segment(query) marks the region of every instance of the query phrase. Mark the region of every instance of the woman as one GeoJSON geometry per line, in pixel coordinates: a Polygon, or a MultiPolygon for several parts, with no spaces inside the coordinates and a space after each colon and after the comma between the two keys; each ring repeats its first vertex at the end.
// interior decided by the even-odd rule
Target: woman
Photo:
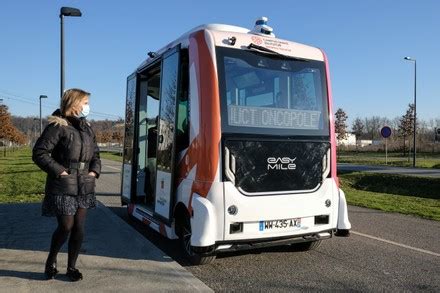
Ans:
{"type": "Polygon", "coordinates": [[[69,89],[63,95],[60,109],[55,111],[49,118],[49,124],[37,141],[33,149],[33,160],[47,175],[42,211],[42,216],[53,216],[57,218],[58,226],[52,236],[50,250],[45,267],[45,274],[47,279],[53,279],[58,272],[56,264],[57,253],[70,235],[68,243],[68,260],[66,276],[72,281],[82,280],[82,275],[76,267],[76,262],[84,236],[84,227],[87,209],[96,207],[95,188],[95,178],[99,178],[101,163],[94,133],[85,119],[89,112],[89,93],[79,89],[69,89]]]}

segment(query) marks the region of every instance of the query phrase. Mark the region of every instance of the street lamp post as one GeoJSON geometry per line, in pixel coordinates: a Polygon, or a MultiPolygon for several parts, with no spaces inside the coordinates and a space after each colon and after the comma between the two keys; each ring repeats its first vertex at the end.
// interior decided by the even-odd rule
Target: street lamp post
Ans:
{"type": "Polygon", "coordinates": [[[60,28],[61,35],[60,39],[61,39],[60,49],[61,51],[60,56],[61,60],[60,61],[61,65],[60,74],[60,98],[62,97],[64,90],[64,28],[63,24],[64,16],[81,17],[82,15],[81,11],[79,9],[68,7],[63,7],[60,9],[60,13],[59,18],[60,16],[61,30],[60,28]]]}
{"type": "Polygon", "coordinates": [[[404,60],[411,61],[409,62],[414,62],[414,121],[413,140],[413,167],[417,166],[416,165],[416,104],[417,98],[416,100],[417,94],[416,96],[417,82],[417,74],[416,59],[412,58],[407,56],[408,57],[404,57],[404,60]]]}
{"type": "Polygon", "coordinates": [[[48,97],[45,95],[40,95],[39,97],[40,113],[40,137],[42,133],[42,108],[41,99],[46,98],[48,97]]]}
{"type": "Polygon", "coordinates": [[[32,147],[34,146],[38,137],[37,132],[37,127],[35,126],[36,122],[38,123],[39,118],[33,118],[32,129],[32,147]]]}
{"type": "MultiPolygon", "coordinates": [[[[4,149],[4,158],[6,155],[6,147],[4,143],[4,141],[2,138],[2,145],[4,149]]],[[[4,99],[0,98],[0,105],[3,104],[3,100],[4,99]]]]}

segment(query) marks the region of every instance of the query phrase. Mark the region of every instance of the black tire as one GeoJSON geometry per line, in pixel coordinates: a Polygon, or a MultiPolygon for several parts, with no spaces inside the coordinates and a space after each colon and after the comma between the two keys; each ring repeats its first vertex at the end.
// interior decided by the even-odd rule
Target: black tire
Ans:
{"type": "Polygon", "coordinates": [[[291,247],[296,251],[306,251],[313,250],[317,248],[321,245],[321,240],[317,240],[317,241],[304,242],[291,244],[291,247]]]}
{"type": "Polygon", "coordinates": [[[216,256],[215,254],[203,254],[195,252],[194,251],[191,246],[190,241],[192,233],[191,230],[190,220],[186,215],[180,224],[181,224],[179,234],[179,239],[181,248],[184,255],[192,264],[197,265],[203,265],[212,263],[215,260],[216,256]]]}

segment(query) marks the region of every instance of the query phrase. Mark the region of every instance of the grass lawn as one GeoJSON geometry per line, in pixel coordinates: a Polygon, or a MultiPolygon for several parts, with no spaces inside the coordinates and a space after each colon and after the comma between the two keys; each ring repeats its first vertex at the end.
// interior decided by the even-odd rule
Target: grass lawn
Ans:
{"type": "MultiPolygon", "coordinates": [[[[385,153],[369,152],[339,152],[337,158],[338,163],[349,163],[367,165],[386,165],[385,153]]],[[[416,167],[427,168],[433,168],[440,169],[440,154],[417,154],[416,159],[416,167]]],[[[412,156],[410,160],[408,160],[408,157],[403,157],[401,153],[388,153],[388,164],[386,164],[390,166],[407,167],[412,167],[412,156]]]]}
{"type": "Polygon", "coordinates": [[[1,153],[0,160],[0,203],[40,202],[44,194],[44,187],[46,178],[46,174],[37,167],[33,162],[31,158],[31,150],[28,148],[22,148],[12,152],[8,151],[5,158],[1,153]]]}
{"type": "Polygon", "coordinates": [[[341,186],[345,193],[349,204],[391,212],[395,212],[413,215],[428,219],[440,221],[440,179],[434,178],[425,178],[397,175],[377,174],[357,172],[353,173],[339,174],[341,186]]]}
{"type": "MultiPolygon", "coordinates": [[[[46,177],[46,173],[39,169],[33,162],[31,157],[32,155],[31,149],[27,148],[21,148],[14,151],[8,151],[5,158],[1,152],[0,156],[0,203],[22,203],[41,202],[44,195],[44,189],[46,177]]],[[[102,152],[100,157],[107,159],[122,162],[122,157],[117,153],[110,153],[102,152]]]]}
{"type": "MultiPolygon", "coordinates": [[[[348,203],[355,205],[392,212],[415,215],[421,217],[440,221],[440,179],[434,178],[425,178],[396,175],[364,173],[363,172],[339,174],[341,185],[346,194],[348,203]]],[[[12,152],[8,152],[6,157],[0,156],[0,203],[40,202],[44,194],[44,187],[46,176],[32,161],[30,148],[23,148],[12,152]]],[[[118,154],[100,153],[103,158],[121,161],[123,160],[118,154]]]]}
{"type": "Polygon", "coordinates": [[[123,159],[120,153],[108,152],[100,152],[100,157],[106,159],[115,161],[120,162],[122,162],[123,159]]]}

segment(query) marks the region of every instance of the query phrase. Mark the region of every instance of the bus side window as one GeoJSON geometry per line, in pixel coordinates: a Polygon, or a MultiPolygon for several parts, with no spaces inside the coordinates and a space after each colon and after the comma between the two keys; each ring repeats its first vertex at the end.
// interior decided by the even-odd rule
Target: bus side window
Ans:
{"type": "Polygon", "coordinates": [[[185,149],[189,146],[189,114],[188,103],[189,81],[188,50],[184,49],[181,52],[181,71],[180,78],[179,93],[177,106],[176,145],[176,154],[185,149]]]}

